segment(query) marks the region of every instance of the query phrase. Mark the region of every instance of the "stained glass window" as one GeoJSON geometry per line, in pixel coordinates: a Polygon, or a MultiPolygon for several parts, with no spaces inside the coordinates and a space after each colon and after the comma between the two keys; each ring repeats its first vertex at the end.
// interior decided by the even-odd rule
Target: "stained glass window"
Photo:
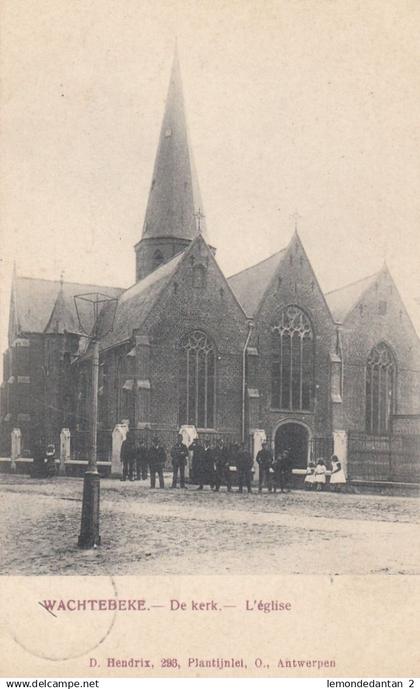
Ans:
{"type": "Polygon", "coordinates": [[[213,428],[215,424],[215,389],[216,367],[216,354],[214,346],[208,337],[204,332],[196,330],[184,337],[181,342],[180,363],[180,391],[179,406],[180,424],[186,424],[193,425],[199,428],[213,428]]]}
{"type": "Polygon", "coordinates": [[[366,370],[366,432],[372,435],[383,435],[389,433],[391,416],[393,408],[395,377],[395,359],[389,347],[384,343],[380,343],[373,348],[368,356],[366,370]]]}
{"type": "Polygon", "coordinates": [[[271,333],[272,355],[272,407],[293,410],[308,410],[312,409],[313,391],[314,341],[312,326],[309,319],[303,311],[295,306],[287,306],[281,313],[277,322],[273,324],[271,333]]]}

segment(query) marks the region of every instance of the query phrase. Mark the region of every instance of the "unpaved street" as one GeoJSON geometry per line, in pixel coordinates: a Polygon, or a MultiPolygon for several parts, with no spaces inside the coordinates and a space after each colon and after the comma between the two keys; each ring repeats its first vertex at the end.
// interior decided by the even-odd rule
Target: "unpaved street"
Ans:
{"type": "Polygon", "coordinates": [[[0,535],[2,546],[0,565],[2,574],[121,574],[367,574],[420,574],[420,551],[418,534],[420,518],[418,498],[368,495],[293,492],[286,494],[215,494],[207,490],[150,490],[145,482],[122,483],[109,479],[101,481],[101,547],[91,551],[80,551],[77,546],[81,509],[82,479],[60,478],[39,481],[20,476],[1,476],[0,481],[0,535]]]}

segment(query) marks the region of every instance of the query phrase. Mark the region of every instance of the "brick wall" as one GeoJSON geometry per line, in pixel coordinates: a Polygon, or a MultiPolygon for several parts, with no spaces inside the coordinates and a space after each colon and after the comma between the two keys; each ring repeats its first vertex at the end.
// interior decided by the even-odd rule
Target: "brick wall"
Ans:
{"type": "Polygon", "coordinates": [[[172,427],[178,427],[178,411],[179,345],[181,338],[193,330],[202,330],[211,338],[217,350],[216,424],[217,430],[240,433],[242,401],[242,352],[247,332],[246,317],[233,296],[225,280],[214,261],[211,251],[202,240],[194,243],[184,257],[170,283],[144,325],[150,340],[151,420],[172,427]],[[201,265],[204,271],[204,284],[194,287],[194,272],[201,265]]]}
{"type": "Polygon", "coordinates": [[[203,330],[214,344],[216,349],[216,419],[215,428],[219,431],[231,431],[239,435],[241,426],[242,392],[242,353],[247,331],[247,320],[214,261],[211,249],[200,239],[192,244],[185,254],[169,284],[163,291],[147,319],[138,329],[133,322],[133,334],[130,341],[103,353],[100,362],[106,366],[106,382],[104,395],[109,398],[103,416],[103,424],[110,427],[124,418],[130,418],[131,423],[138,427],[146,425],[171,429],[179,428],[179,347],[181,338],[193,330],[203,330]],[[194,282],[194,270],[197,277],[197,266],[203,269],[202,280],[194,282]],[[133,382],[132,391],[122,392],[125,381],[133,382]],[[130,400],[130,393],[134,403],[124,405],[123,396],[130,400]]]}

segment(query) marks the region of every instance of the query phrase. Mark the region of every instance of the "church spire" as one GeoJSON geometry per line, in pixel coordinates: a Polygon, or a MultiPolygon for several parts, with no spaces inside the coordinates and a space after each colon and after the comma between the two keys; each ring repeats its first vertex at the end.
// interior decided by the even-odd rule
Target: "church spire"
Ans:
{"type": "Polygon", "coordinates": [[[74,324],[74,317],[71,310],[66,302],[64,290],[64,271],[62,271],[60,275],[59,288],[54,305],[47,324],[43,332],[49,334],[56,333],[63,334],[70,324],[73,324],[72,330],[76,331],[77,329],[74,324]]]}
{"type": "Polygon", "coordinates": [[[199,233],[206,238],[206,228],[201,199],[188,136],[181,76],[178,54],[176,46],[174,55],[167,97],[144,222],[142,238],[136,246],[137,279],[141,279],[159,265],[186,247],[199,233]],[[199,229],[197,225],[197,215],[198,211],[200,215],[199,229]]]}

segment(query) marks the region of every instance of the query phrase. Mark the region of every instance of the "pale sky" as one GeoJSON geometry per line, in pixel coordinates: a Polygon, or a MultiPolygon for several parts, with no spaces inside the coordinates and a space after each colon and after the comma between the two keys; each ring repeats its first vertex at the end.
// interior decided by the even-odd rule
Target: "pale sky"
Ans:
{"type": "Polygon", "coordinates": [[[134,244],[139,241],[167,89],[175,37],[177,36],[191,141],[197,167],[210,241],[217,247],[217,259],[227,276],[264,258],[287,244],[293,231],[292,214],[300,213],[299,232],[322,288],[329,290],[377,271],[385,259],[405,299],[420,294],[420,97],[420,3],[416,0],[371,1],[221,0],[3,0],[1,53],[2,97],[1,146],[1,210],[2,349],[7,321],[10,277],[14,258],[20,275],[58,279],[63,269],[66,280],[125,286],[134,282],[134,244]]]}

